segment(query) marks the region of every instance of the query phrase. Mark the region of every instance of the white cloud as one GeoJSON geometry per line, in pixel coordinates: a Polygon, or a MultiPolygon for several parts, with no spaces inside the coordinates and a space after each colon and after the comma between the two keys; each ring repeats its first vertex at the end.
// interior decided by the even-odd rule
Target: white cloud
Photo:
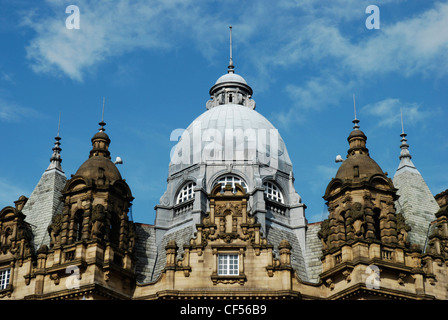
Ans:
{"type": "Polygon", "coordinates": [[[102,62],[113,56],[118,56],[136,49],[166,48],[171,46],[169,32],[173,27],[173,10],[183,10],[187,2],[175,1],[155,1],[149,4],[142,1],[94,1],[83,0],[76,2],[80,12],[80,29],[67,29],[64,22],[70,15],[65,13],[65,8],[56,1],[47,1],[51,8],[52,15],[38,17],[33,13],[23,19],[23,25],[33,28],[37,36],[32,40],[27,48],[27,58],[32,61],[33,71],[57,74],[59,71],[77,81],[82,81],[84,74],[102,62]]]}
{"type": "Polygon", "coordinates": [[[306,117],[306,111],[320,111],[330,106],[340,106],[342,98],[351,96],[354,85],[353,81],[346,82],[333,76],[328,75],[310,79],[300,86],[291,84],[285,87],[285,91],[293,102],[291,107],[287,110],[282,112],[277,111],[272,116],[281,127],[288,127],[291,123],[304,121],[306,117]]]}
{"type": "Polygon", "coordinates": [[[390,72],[399,72],[407,76],[418,74],[426,75],[433,74],[441,76],[447,74],[448,58],[448,33],[441,30],[448,30],[448,3],[436,3],[433,8],[412,18],[399,21],[394,24],[383,26],[378,35],[363,42],[346,53],[349,53],[344,60],[345,64],[367,75],[390,72]]]}
{"type": "Polygon", "coordinates": [[[402,110],[404,122],[406,124],[414,124],[422,122],[430,116],[429,111],[423,111],[420,104],[403,102],[396,98],[389,98],[363,106],[361,109],[365,114],[374,116],[379,118],[378,123],[379,126],[391,127],[400,125],[401,119],[401,115],[400,110],[402,110]]]}
{"type": "MultiPolygon", "coordinates": [[[[270,48],[254,48],[261,54],[256,58],[262,61],[259,65],[288,67],[292,65],[301,66],[311,63],[316,63],[320,67],[326,63],[334,66],[334,71],[340,73],[347,71],[362,78],[368,78],[374,75],[396,72],[401,75],[410,76],[415,74],[445,76],[448,71],[448,33],[442,30],[448,30],[448,3],[437,3],[430,9],[409,18],[404,15],[404,19],[397,21],[389,21],[382,23],[381,29],[369,31],[364,26],[364,20],[367,16],[362,9],[366,9],[362,3],[350,1],[342,4],[339,9],[330,4],[324,4],[318,8],[313,6],[309,2],[301,3],[300,8],[305,9],[305,14],[294,22],[287,18],[276,20],[273,26],[277,31],[274,37],[269,40],[276,44],[270,48]],[[347,27],[347,19],[351,21],[349,25],[353,28],[347,27]],[[357,23],[361,23],[362,27],[356,28],[357,23]]],[[[380,7],[387,11],[388,5],[384,2],[380,7]]]]}
{"type": "Polygon", "coordinates": [[[16,200],[22,195],[29,197],[30,194],[29,191],[23,189],[17,186],[3,178],[0,177],[0,209],[1,209],[6,206],[14,206],[14,201],[16,200]]]}
{"type": "MultiPolygon", "coordinates": [[[[36,35],[27,48],[27,56],[36,72],[61,72],[75,80],[81,81],[86,72],[94,71],[96,66],[110,58],[138,49],[165,49],[188,45],[196,46],[207,59],[213,59],[227,35],[223,30],[232,22],[238,35],[235,39],[236,44],[245,42],[240,54],[249,53],[252,62],[260,74],[269,74],[269,70],[281,67],[301,66],[311,63],[326,64],[323,68],[334,67],[340,74],[347,70],[367,79],[375,74],[395,72],[406,75],[435,73],[440,76],[446,75],[448,68],[448,33],[441,30],[448,30],[448,3],[435,3],[433,8],[413,17],[389,23],[383,22],[380,30],[360,32],[355,26],[359,22],[363,25],[366,15],[364,11],[370,1],[344,0],[316,2],[310,1],[281,1],[275,5],[266,1],[249,2],[235,15],[233,6],[240,5],[237,1],[230,1],[225,7],[215,4],[216,8],[210,4],[199,0],[113,1],[99,1],[81,0],[77,2],[81,15],[81,30],[69,30],[65,28],[65,20],[68,15],[58,1],[47,0],[52,15],[38,16],[31,14],[23,19],[23,24],[35,30],[36,35]]],[[[386,10],[391,1],[381,3],[381,8],[386,10]]]]}
{"type": "Polygon", "coordinates": [[[6,99],[0,97],[0,121],[13,122],[19,122],[22,118],[27,117],[33,117],[40,116],[38,112],[31,108],[25,107],[20,106],[15,103],[7,101],[6,99]]]}
{"type": "MultiPolygon", "coordinates": [[[[332,4],[323,4],[320,10],[310,1],[299,1],[295,5],[309,15],[304,18],[305,23],[288,24],[288,19],[278,20],[278,39],[272,47],[252,49],[260,67],[264,75],[269,75],[269,70],[263,69],[280,67],[288,69],[295,67],[304,68],[316,66],[315,76],[298,84],[291,83],[286,90],[293,104],[290,109],[275,116],[280,125],[286,126],[294,122],[304,121],[304,111],[321,111],[340,102],[341,98],[351,96],[352,92],[368,83],[373,77],[392,74],[398,77],[422,76],[427,77],[442,77],[448,74],[448,33],[441,30],[448,30],[448,2],[434,4],[432,8],[411,17],[404,16],[403,20],[383,22],[380,30],[348,32],[344,26],[347,20],[358,19],[362,24],[367,16],[363,11],[352,13],[355,8],[363,7],[363,3],[350,1],[340,5],[342,9],[350,11],[344,16],[331,11],[332,4]]],[[[376,112],[382,126],[390,126],[399,122],[400,115],[399,108],[402,107],[408,122],[413,123],[420,121],[429,115],[420,104],[412,103],[405,103],[392,99],[385,99],[370,106],[372,113],[376,112]]],[[[289,11],[295,7],[293,2],[281,2],[289,11]]],[[[388,9],[388,3],[381,3],[381,9],[388,9]]]]}

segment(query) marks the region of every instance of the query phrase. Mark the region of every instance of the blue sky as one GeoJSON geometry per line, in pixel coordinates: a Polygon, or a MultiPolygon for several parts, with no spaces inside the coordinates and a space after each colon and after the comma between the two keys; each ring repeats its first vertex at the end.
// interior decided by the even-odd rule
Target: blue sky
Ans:
{"type": "Polygon", "coordinates": [[[110,148],[113,159],[119,155],[125,162],[119,168],[134,194],[133,221],[153,224],[155,215],[154,208],[165,191],[170,151],[175,142],[169,140],[173,129],[185,128],[204,111],[209,89],[226,70],[229,58],[228,26],[233,25],[233,55],[236,73],[242,75],[253,89],[258,111],[276,126],[285,142],[293,164],[296,189],[307,206],[306,215],[310,223],[326,218],[323,196],[326,187],[339,166],[334,160],[337,153],[345,157],[348,147],[346,138],[352,129],[354,93],[361,129],[366,133],[371,156],[392,177],[398,165],[401,126],[400,107],[403,111],[404,125],[414,162],[434,195],[448,188],[448,145],[446,124],[448,119],[448,1],[388,0],[376,1],[349,0],[211,1],[191,0],[129,1],[125,0],[103,1],[22,1],[1,1],[0,8],[0,131],[2,156],[0,162],[0,207],[10,205],[22,194],[29,196],[48,165],[61,112],[62,166],[68,179],[88,157],[91,146],[90,139],[97,130],[104,96],[106,129],[112,141],[110,148]],[[80,29],[66,29],[66,8],[74,4],[80,9],[80,29]],[[380,10],[380,29],[366,29],[365,22],[369,15],[365,13],[368,5],[377,5],[380,10]]]}

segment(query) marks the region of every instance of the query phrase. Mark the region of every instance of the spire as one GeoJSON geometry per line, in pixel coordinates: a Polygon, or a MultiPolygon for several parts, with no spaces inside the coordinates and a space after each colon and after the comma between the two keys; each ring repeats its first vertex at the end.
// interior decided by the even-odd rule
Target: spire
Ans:
{"type": "Polygon", "coordinates": [[[352,121],[354,124],[354,125],[353,129],[355,130],[359,130],[359,124],[358,126],[359,120],[357,118],[356,111],[355,94],[353,94],[354,110],[354,120],[352,121]]]}
{"type": "Polygon", "coordinates": [[[395,203],[397,210],[402,213],[407,223],[411,228],[409,235],[409,239],[411,243],[417,244],[424,248],[428,235],[428,225],[436,219],[435,214],[439,208],[437,203],[433,195],[421,174],[412,162],[406,137],[407,136],[404,130],[403,112],[401,110],[401,123],[402,127],[400,151],[400,162],[393,178],[393,183],[398,190],[396,194],[400,196],[395,203]]]}
{"type": "Polygon", "coordinates": [[[411,155],[408,148],[409,148],[406,137],[407,135],[404,131],[403,118],[403,114],[401,109],[400,108],[401,118],[402,132],[400,135],[402,139],[401,140],[401,144],[400,146],[401,150],[399,158],[400,158],[400,163],[398,167],[397,172],[403,169],[408,169],[412,171],[418,172],[415,166],[411,160],[411,155]]]}
{"type": "Polygon", "coordinates": [[[242,105],[255,110],[255,101],[251,99],[253,92],[252,88],[247,83],[243,77],[235,73],[233,62],[232,39],[232,26],[230,26],[230,58],[227,73],[218,78],[214,85],[210,88],[209,92],[211,100],[208,100],[205,108],[210,109],[219,105],[232,104],[242,105]]]}
{"type": "Polygon", "coordinates": [[[366,142],[367,138],[365,134],[359,128],[361,127],[357,124],[361,121],[357,119],[356,109],[355,96],[353,93],[354,109],[354,120],[352,121],[354,124],[353,130],[350,134],[347,139],[349,143],[349,148],[347,157],[348,157],[355,154],[364,154],[369,155],[368,150],[366,147],[366,142]]]}
{"type": "Polygon", "coordinates": [[[229,26],[230,32],[230,59],[228,69],[228,73],[234,73],[234,68],[232,54],[232,26],[229,26]]]}
{"type": "Polygon", "coordinates": [[[105,97],[103,97],[102,115],[101,122],[99,122],[100,127],[101,126],[99,130],[100,132],[104,132],[105,130],[104,126],[107,124],[104,122],[104,109],[105,101],[105,97]]]}
{"type": "Polygon", "coordinates": [[[58,130],[57,135],[55,138],[56,142],[54,144],[52,157],[50,159],[50,164],[46,170],[47,171],[49,171],[53,169],[56,169],[62,172],[63,172],[61,165],[62,159],[60,154],[61,150],[60,145],[61,145],[60,140],[61,140],[60,135],[60,120],[61,116],[59,113],[58,130]]]}
{"type": "Polygon", "coordinates": [[[100,127],[98,132],[93,136],[91,140],[93,148],[90,152],[89,158],[95,156],[103,156],[109,159],[110,159],[110,153],[108,150],[110,142],[110,138],[108,136],[104,131],[105,131],[104,125],[105,127],[106,123],[104,121],[104,109],[105,99],[103,96],[102,118],[100,122],[99,123],[100,127]]]}

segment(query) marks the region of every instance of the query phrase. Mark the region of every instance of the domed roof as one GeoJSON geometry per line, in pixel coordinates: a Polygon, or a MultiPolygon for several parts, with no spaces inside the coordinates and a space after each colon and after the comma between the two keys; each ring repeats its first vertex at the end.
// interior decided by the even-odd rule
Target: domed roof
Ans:
{"type": "Polygon", "coordinates": [[[218,78],[218,79],[215,84],[227,83],[230,82],[241,83],[247,85],[247,83],[243,77],[235,73],[227,73],[218,78]]]}
{"type": "Polygon", "coordinates": [[[367,140],[367,138],[363,131],[362,131],[358,129],[359,130],[353,130],[349,135],[347,139],[349,141],[353,138],[357,137],[367,140]]]}
{"type": "Polygon", "coordinates": [[[114,163],[109,159],[103,156],[93,156],[87,160],[80,166],[75,175],[76,176],[81,176],[88,179],[95,181],[101,178],[111,182],[122,179],[121,175],[118,169],[114,163]]]}
{"type": "Polygon", "coordinates": [[[90,152],[89,157],[79,168],[74,176],[80,176],[95,181],[102,179],[111,182],[122,179],[121,175],[117,167],[111,160],[110,153],[108,149],[111,140],[105,132],[104,126],[106,123],[102,121],[100,123],[101,129],[91,138],[92,148],[90,152]]]}
{"type": "Polygon", "coordinates": [[[384,173],[378,164],[369,156],[365,154],[354,154],[344,160],[338,170],[335,179],[347,180],[348,179],[353,180],[356,178],[368,178],[378,174],[384,175],[384,173]],[[354,168],[357,167],[357,169],[354,168]]]}
{"type": "Polygon", "coordinates": [[[266,118],[256,111],[245,106],[234,104],[223,104],[208,110],[195,119],[185,131],[171,154],[170,170],[178,171],[192,164],[217,161],[225,161],[238,160],[251,161],[272,166],[287,173],[291,170],[292,166],[285,144],[278,131],[266,118]]]}
{"type": "Polygon", "coordinates": [[[100,131],[98,132],[93,136],[91,140],[92,142],[97,139],[103,139],[109,142],[110,144],[110,139],[108,135],[103,131],[100,131]]]}
{"type": "Polygon", "coordinates": [[[355,118],[353,121],[355,125],[352,130],[347,139],[350,147],[348,151],[347,159],[343,161],[336,175],[335,179],[350,180],[368,178],[378,174],[384,176],[384,173],[378,164],[370,157],[368,149],[366,147],[367,136],[359,128],[359,120],[355,118]]]}

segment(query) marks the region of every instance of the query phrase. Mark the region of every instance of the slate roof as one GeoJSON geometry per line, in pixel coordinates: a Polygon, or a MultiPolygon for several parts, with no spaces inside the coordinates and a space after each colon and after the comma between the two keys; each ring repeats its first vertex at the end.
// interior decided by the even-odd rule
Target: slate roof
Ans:
{"type": "Polygon", "coordinates": [[[315,283],[319,282],[319,276],[322,272],[322,264],[321,260],[323,247],[321,241],[317,235],[321,228],[321,222],[315,222],[307,225],[306,240],[306,254],[305,258],[307,267],[309,281],[315,283]]]}
{"type": "Polygon", "coordinates": [[[39,181],[25,205],[22,211],[26,216],[25,221],[30,224],[34,235],[34,246],[36,251],[42,244],[49,245],[50,243],[50,238],[47,229],[53,217],[56,213],[62,213],[64,203],[61,199],[62,194],[61,194],[66,182],[66,178],[63,172],[55,168],[53,168],[44,172],[39,181]]]}
{"type": "Polygon", "coordinates": [[[428,233],[428,229],[432,221],[436,220],[435,213],[439,210],[439,206],[420,173],[412,162],[406,137],[407,136],[403,131],[401,142],[400,163],[393,179],[394,186],[398,189],[397,193],[400,197],[395,203],[397,213],[402,213],[407,224],[412,228],[409,233],[409,239],[411,243],[420,245],[421,249],[424,247],[428,233]]]}
{"type": "Polygon", "coordinates": [[[400,174],[394,176],[393,182],[396,188],[398,188],[397,194],[400,195],[399,199],[395,202],[396,208],[398,213],[402,213],[408,225],[412,228],[408,233],[410,242],[420,245],[422,250],[423,249],[427,236],[430,223],[436,219],[435,214],[439,209],[439,207],[422,176],[417,172],[405,171],[400,174]]]}
{"type": "Polygon", "coordinates": [[[287,240],[292,247],[291,252],[291,264],[296,273],[300,278],[301,280],[308,281],[308,277],[305,260],[303,256],[301,247],[298,239],[296,235],[291,231],[284,229],[278,226],[269,225],[271,226],[267,226],[267,237],[268,243],[274,245],[273,252],[276,258],[279,258],[278,246],[282,240],[287,240]]]}
{"type": "Polygon", "coordinates": [[[157,257],[157,253],[155,239],[155,230],[153,225],[144,224],[140,223],[135,223],[136,232],[137,236],[136,242],[134,250],[137,260],[135,269],[136,273],[137,282],[142,283],[150,282],[155,262],[157,257]]]}

